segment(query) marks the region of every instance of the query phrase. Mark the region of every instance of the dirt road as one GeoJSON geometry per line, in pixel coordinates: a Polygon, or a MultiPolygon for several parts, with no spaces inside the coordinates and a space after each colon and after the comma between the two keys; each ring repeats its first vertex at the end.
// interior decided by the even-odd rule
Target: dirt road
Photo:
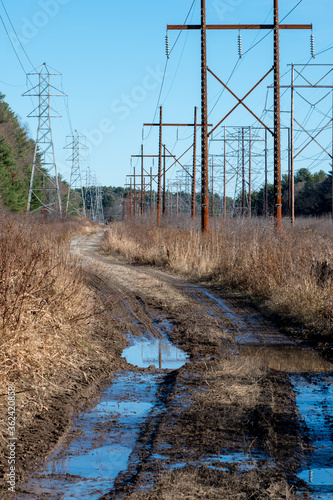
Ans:
{"type": "MultiPolygon", "coordinates": [[[[83,424],[77,421],[75,429],[51,458],[54,469],[48,464],[43,472],[37,472],[21,488],[20,498],[35,498],[38,483],[38,498],[116,498],[175,499],[310,498],[309,485],[297,475],[305,468],[313,449],[313,443],[296,404],[296,395],[290,374],[330,374],[332,366],[313,351],[295,343],[238,298],[223,295],[219,290],[189,282],[156,269],[129,265],[114,258],[99,253],[102,232],[75,238],[72,243],[72,252],[81,259],[91,286],[98,290],[103,303],[111,309],[120,331],[131,345],[138,345],[138,338],[147,342],[160,339],[158,361],[139,365],[128,357],[112,387],[112,398],[117,398],[117,413],[113,408],[105,426],[105,414],[97,426],[95,417],[84,418],[97,428],[94,439],[90,439],[90,450],[101,449],[112,435],[114,450],[125,435],[128,457],[111,476],[110,456],[104,481],[99,470],[93,493],[87,478],[82,479],[83,474],[74,474],[69,466],[66,473],[54,466],[55,461],[80,453],[77,448],[68,451],[76,435],[85,433],[83,424]],[[183,351],[181,366],[167,365],[172,343],[183,351]],[[134,412],[137,418],[134,425],[132,409],[119,410],[121,402],[140,401],[141,415],[137,408],[134,412]],[[73,487],[68,487],[68,477],[73,487]]],[[[111,397],[110,392],[102,395],[102,403],[111,397]]]]}

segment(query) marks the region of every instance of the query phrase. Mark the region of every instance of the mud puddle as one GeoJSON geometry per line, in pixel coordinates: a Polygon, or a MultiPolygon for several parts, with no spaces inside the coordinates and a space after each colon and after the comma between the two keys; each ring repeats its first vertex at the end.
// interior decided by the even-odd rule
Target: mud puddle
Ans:
{"type": "MultiPolygon", "coordinates": [[[[164,375],[159,373],[121,371],[117,373],[110,386],[104,390],[97,405],[89,411],[76,417],[74,424],[62,445],[49,457],[42,470],[35,474],[25,483],[20,485],[17,500],[37,498],[50,500],[83,499],[97,499],[111,490],[119,473],[126,470],[132,453],[145,420],[156,404],[158,387],[163,383],[164,375]]],[[[160,339],[130,337],[130,347],[123,351],[122,355],[130,363],[142,368],[152,366],[163,369],[175,369],[180,367],[187,361],[187,355],[171,343],[165,335],[160,339]]],[[[163,323],[161,330],[169,326],[163,323]]]]}
{"type": "Polygon", "coordinates": [[[308,455],[302,465],[302,469],[298,472],[298,477],[306,482],[312,494],[313,500],[322,499],[328,500],[333,498],[333,384],[333,376],[331,372],[330,374],[320,374],[294,375],[290,377],[292,383],[296,394],[296,402],[300,417],[305,423],[312,447],[312,451],[308,455]]]}
{"type": "Polygon", "coordinates": [[[239,469],[239,471],[244,471],[254,469],[260,466],[268,466],[273,465],[272,459],[262,451],[256,450],[251,453],[235,452],[213,456],[215,455],[203,457],[199,460],[193,460],[179,461],[175,463],[170,463],[170,457],[156,453],[151,456],[151,461],[158,461],[160,466],[162,466],[166,469],[174,470],[189,466],[197,467],[204,466],[215,470],[226,471],[231,468],[235,469],[235,467],[239,469]]]}

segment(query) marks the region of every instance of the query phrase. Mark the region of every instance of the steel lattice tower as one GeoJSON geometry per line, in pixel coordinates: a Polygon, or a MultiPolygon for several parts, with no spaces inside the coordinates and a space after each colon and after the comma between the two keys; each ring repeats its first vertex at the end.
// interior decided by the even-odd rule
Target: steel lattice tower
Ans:
{"type": "Polygon", "coordinates": [[[34,117],[38,118],[37,136],[34,155],[28,199],[27,211],[44,210],[62,215],[61,200],[58,178],[51,127],[51,118],[58,118],[61,116],[54,111],[50,104],[51,97],[55,97],[66,96],[63,92],[55,88],[50,82],[51,76],[61,76],[57,71],[51,74],[45,62],[40,69],[39,73],[31,73],[27,76],[38,76],[38,84],[34,87],[23,94],[23,96],[34,97],[38,97],[38,105],[28,116],[29,118],[34,117]]]}
{"type": "Polygon", "coordinates": [[[95,221],[95,209],[93,199],[94,201],[94,196],[92,184],[93,180],[92,178],[92,174],[89,165],[86,171],[85,192],[85,205],[86,209],[89,214],[90,218],[95,221]]]}
{"type": "Polygon", "coordinates": [[[102,200],[103,201],[102,189],[101,185],[97,184],[95,188],[96,192],[95,198],[96,208],[96,220],[101,223],[105,222],[104,221],[104,216],[102,200]]]}
{"type": "Polygon", "coordinates": [[[88,148],[81,143],[80,140],[84,136],[80,136],[76,129],[72,136],[66,136],[71,142],[65,146],[65,149],[69,149],[73,151],[67,160],[71,162],[71,173],[66,206],[66,215],[71,214],[81,215],[86,216],[85,202],[82,184],[80,150],[88,148]]]}

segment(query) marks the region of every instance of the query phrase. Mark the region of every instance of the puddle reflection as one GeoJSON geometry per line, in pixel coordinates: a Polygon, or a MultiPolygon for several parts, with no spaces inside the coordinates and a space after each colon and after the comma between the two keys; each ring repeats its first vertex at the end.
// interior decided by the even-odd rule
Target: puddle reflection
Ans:
{"type": "Polygon", "coordinates": [[[188,359],[188,355],[183,351],[175,346],[169,341],[166,339],[155,339],[151,340],[134,338],[136,339],[131,339],[132,345],[123,351],[122,356],[130,363],[141,368],[147,368],[152,365],[157,368],[164,369],[178,369],[186,363],[188,359]]]}

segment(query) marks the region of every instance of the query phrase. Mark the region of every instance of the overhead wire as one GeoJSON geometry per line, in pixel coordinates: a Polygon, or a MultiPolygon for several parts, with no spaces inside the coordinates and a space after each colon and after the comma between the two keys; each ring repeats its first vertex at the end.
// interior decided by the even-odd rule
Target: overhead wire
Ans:
{"type": "Polygon", "coordinates": [[[30,64],[32,68],[36,70],[36,69],[30,58],[25,49],[17,33],[9,15],[4,3],[3,0],[0,0],[7,17],[12,28],[17,40],[19,43],[22,49],[22,50],[30,64]]]}
{"type": "MultiPolygon", "coordinates": [[[[162,79],[156,106],[153,118],[152,123],[154,123],[158,110],[158,108],[160,104],[161,97],[164,86],[166,74],[169,59],[167,56],[165,63],[162,79]]],[[[193,0],[193,1],[190,8],[188,13],[182,26],[184,26],[186,23],[197,0],[193,0]]],[[[175,47],[183,31],[181,29],[177,37],[170,50],[169,54],[170,56],[175,47]]],[[[145,139],[146,141],[149,137],[151,133],[153,127],[150,127],[150,128],[146,136],[145,135],[145,139]]]]}
{"type": "Polygon", "coordinates": [[[27,72],[15,47],[13,43],[9,33],[6,26],[3,18],[1,14],[0,15],[0,19],[7,35],[9,41],[15,54],[20,65],[23,71],[27,78],[28,78],[28,76],[27,72]]]}
{"type": "MultiPolygon", "coordinates": [[[[269,30],[259,41],[255,43],[256,38],[259,36],[259,32],[256,36],[249,49],[243,53],[242,58],[242,59],[237,61],[227,82],[227,84],[228,84],[231,78],[237,69],[238,69],[239,63],[243,61],[245,56],[259,44],[274,30],[269,30]]],[[[301,4],[303,0],[299,0],[297,4],[284,16],[280,22],[282,22],[301,4]]],[[[215,108],[217,104],[222,96],[225,90],[226,89],[223,89],[220,94],[216,102],[211,111],[212,112],[215,108]]],[[[272,11],[272,9],[270,9],[270,11],[266,17],[264,23],[265,23],[272,11]]]]}
{"type": "MultiPolygon", "coordinates": [[[[168,97],[170,93],[176,78],[182,60],[186,45],[188,39],[189,31],[187,31],[185,39],[180,57],[178,63],[174,76],[167,94],[164,99],[163,104],[164,104],[168,97]]],[[[197,0],[194,0],[188,15],[183,25],[186,23],[191,11],[193,8],[196,1],[197,0]]],[[[170,52],[171,55],[171,52],[175,46],[176,42],[175,42],[170,52]]],[[[194,13],[194,9],[191,17],[191,21],[192,21],[194,13]]],[[[177,41],[179,37],[178,37],[176,41],[177,41]]]]}
{"type": "Polygon", "coordinates": [[[322,50],[323,51],[317,52],[316,51],[316,56],[320,55],[328,51],[333,49],[333,45],[327,48],[322,50]]]}

